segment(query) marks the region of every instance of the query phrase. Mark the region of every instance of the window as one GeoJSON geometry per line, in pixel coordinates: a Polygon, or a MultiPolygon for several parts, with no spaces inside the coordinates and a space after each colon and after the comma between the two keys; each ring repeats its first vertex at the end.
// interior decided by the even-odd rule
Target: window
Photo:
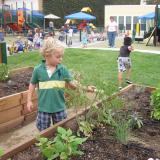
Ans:
{"type": "Polygon", "coordinates": [[[131,30],[131,18],[133,17],[129,16],[126,16],[126,30],[131,30]]]}
{"type": "Polygon", "coordinates": [[[124,30],[124,16],[119,16],[119,30],[124,30]]]}
{"type": "Polygon", "coordinates": [[[136,25],[138,22],[138,18],[139,17],[135,16],[133,18],[133,30],[136,30],[136,25]]]}
{"type": "Polygon", "coordinates": [[[146,19],[142,19],[141,22],[141,29],[142,31],[146,31],[146,19]]]}

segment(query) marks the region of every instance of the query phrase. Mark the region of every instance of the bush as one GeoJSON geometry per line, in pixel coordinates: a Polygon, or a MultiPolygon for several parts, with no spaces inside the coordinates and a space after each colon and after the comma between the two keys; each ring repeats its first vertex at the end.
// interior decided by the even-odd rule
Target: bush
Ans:
{"type": "Polygon", "coordinates": [[[153,111],[151,113],[151,117],[157,120],[160,120],[160,87],[154,91],[151,96],[151,104],[153,107],[153,111]]]}
{"type": "Polygon", "coordinates": [[[69,129],[67,130],[61,127],[58,127],[57,132],[58,132],[56,136],[53,140],[50,140],[46,138],[40,138],[37,140],[40,142],[36,144],[40,149],[42,153],[47,159],[47,160],[51,160],[59,158],[59,159],[63,160],[67,160],[71,158],[73,156],[81,155],[84,153],[78,149],[79,145],[86,141],[86,138],[81,138],[74,136],[71,130],[69,129]]]}
{"type": "Polygon", "coordinates": [[[1,65],[0,63],[0,81],[4,81],[8,79],[9,72],[8,67],[7,65],[2,63],[1,65]]]}
{"type": "Polygon", "coordinates": [[[130,116],[129,123],[131,128],[134,129],[141,128],[143,125],[142,117],[139,116],[137,112],[133,112],[130,116]]]}

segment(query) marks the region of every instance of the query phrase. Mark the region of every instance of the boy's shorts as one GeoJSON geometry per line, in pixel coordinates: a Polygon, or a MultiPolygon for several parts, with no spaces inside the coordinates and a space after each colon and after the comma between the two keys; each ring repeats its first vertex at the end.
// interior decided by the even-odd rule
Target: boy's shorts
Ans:
{"type": "Polygon", "coordinates": [[[128,57],[118,57],[118,71],[121,72],[125,72],[126,70],[131,68],[131,59],[128,57]]]}
{"type": "Polygon", "coordinates": [[[38,112],[36,123],[36,125],[39,131],[45,130],[46,129],[50,127],[51,125],[51,121],[52,119],[52,124],[54,124],[63,120],[67,118],[67,114],[65,110],[62,111],[54,113],[38,112]]]}

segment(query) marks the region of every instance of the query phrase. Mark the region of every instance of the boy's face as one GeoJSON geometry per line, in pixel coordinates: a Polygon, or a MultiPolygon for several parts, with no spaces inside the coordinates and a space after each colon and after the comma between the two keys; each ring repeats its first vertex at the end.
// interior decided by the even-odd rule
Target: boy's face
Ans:
{"type": "Polygon", "coordinates": [[[49,64],[50,65],[54,65],[55,66],[61,63],[63,58],[64,53],[64,49],[60,48],[57,48],[54,52],[53,54],[46,56],[46,60],[49,64]]]}

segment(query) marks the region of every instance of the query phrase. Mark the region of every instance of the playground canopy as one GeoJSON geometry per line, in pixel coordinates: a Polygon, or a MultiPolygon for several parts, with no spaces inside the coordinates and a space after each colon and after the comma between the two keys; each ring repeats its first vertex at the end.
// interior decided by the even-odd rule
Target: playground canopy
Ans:
{"type": "Polygon", "coordinates": [[[86,13],[80,12],[79,12],[65,16],[65,19],[71,19],[84,20],[92,20],[96,19],[96,17],[86,13]]]}
{"type": "Polygon", "coordinates": [[[138,19],[146,19],[147,20],[156,18],[155,17],[155,12],[151,12],[151,13],[146,14],[138,17],[138,19]]]}
{"type": "Polygon", "coordinates": [[[44,16],[44,31],[45,29],[45,19],[59,19],[61,18],[53,14],[49,14],[49,15],[44,16]]]}
{"type": "Polygon", "coordinates": [[[50,14],[43,17],[46,19],[59,19],[61,18],[53,14],[50,14]]]}
{"type": "Polygon", "coordinates": [[[34,15],[32,16],[38,16],[36,17],[44,18],[44,14],[38,11],[34,10],[33,10],[32,14],[34,15]]]}

